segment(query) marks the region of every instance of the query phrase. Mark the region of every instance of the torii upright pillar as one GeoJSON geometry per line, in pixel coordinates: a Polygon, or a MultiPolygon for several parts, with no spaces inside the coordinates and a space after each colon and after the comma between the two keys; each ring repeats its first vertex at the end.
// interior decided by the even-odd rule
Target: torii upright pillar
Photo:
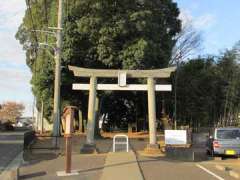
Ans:
{"type": "Polygon", "coordinates": [[[156,110],[155,93],[155,83],[153,78],[149,77],[147,80],[148,90],[148,107],[149,131],[149,144],[155,146],[157,144],[156,137],[156,110]]]}
{"type": "Polygon", "coordinates": [[[148,103],[148,111],[149,135],[149,143],[145,149],[145,152],[148,153],[155,153],[160,151],[159,148],[159,144],[157,143],[156,126],[156,107],[155,90],[155,81],[153,77],[148,77],[147,79],[148,103]]]}
{"type": "Polygon", "coordinates": [[[96,119],[95,113],[96,95],[97,78],[95,76],[91,76],[90,79],[89,99],[88,104],[88,115],[87,130],[86,143],[81,147],[80,152],[83,153],[93,153],[97,151],[94,139],[94,131],[96,119]]]}

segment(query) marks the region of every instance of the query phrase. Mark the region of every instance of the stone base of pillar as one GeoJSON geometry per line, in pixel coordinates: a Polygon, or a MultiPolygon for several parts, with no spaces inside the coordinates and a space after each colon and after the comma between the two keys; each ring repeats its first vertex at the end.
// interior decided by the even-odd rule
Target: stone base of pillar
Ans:
{"type": "Polygon", "coordinates": [[[158,154],[162,153],[160,149],[160,148],[159,144],[148,144],[146,148],[144,149],[144,153],[147,154],[158,154]]]}
{"type": "Polygon", "coordinates": [[[98,150],[95,144],[84,144],[80,149],[80,153],[83,154],[97,154],[98,152],[98,150]]]}

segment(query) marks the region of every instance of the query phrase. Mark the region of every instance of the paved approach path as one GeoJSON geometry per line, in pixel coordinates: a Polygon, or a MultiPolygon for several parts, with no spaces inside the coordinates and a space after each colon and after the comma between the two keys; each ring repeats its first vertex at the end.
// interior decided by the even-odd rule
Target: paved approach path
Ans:
{"type": "Polygon", "coordinates": [[[110,180],[114,179],[115,180],[143,180],[143,178],[138,165],[135,154],[134,155],[133,151],[129,151],[131,152],[125,152],[111,153],[113,152],[108,153],[104,166],[103,172],[102,176],[100,180],[110,180]]]}

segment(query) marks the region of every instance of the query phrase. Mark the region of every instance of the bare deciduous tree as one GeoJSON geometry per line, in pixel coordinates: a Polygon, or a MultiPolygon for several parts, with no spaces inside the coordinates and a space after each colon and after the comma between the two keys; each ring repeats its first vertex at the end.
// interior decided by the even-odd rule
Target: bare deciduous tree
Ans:
{"type": "Polygon", "coordinates": [[[194,54],[194,52],[195,52],[200,49],[202,40],[202,37],[201,32],[196,30],[193,26],[191,22],[189,20],[183,27],[181,32],[175,37],[176,39],[176,43],[172,51],[172,55],[171,59],[170,64],[176,64],[194,54]]]}
{"type": "Polygon", "coordinates": [[[177,127],[177,81],[178,75],[177,70],[178,72],[178,66],[180,63],[182,61],[186,59],[190,56],[194,54],[201,46],[202,38],[201,32],[196,30],[193,26],[191,21],[185,19],[186,22],[183,24],[182,31],[175,37],[176,41],[176,43],[172,51],[172,56],[169,64],[175,64],[177,67],[175,78],[175,81],[174,86],[175,84],[174,91],[174,122],[175,130],[177,127]]]}
{"type": "Polygon", "coordinates": [[[17,118],[22,116],[23,111],[25,108],[23,104],[21,103],[12,102],[8,101],[9,102],[6,102],[1,105],[0,114],[0,121],[9,121],[13,123],[15,123],[16,119],[17,118]]]}

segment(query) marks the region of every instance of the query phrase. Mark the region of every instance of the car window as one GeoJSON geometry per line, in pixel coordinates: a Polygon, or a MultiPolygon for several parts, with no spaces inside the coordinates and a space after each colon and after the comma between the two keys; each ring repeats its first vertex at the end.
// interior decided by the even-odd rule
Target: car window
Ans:
{"type": "Polygon", "coordinates": [[[217,130],[217,138],[222,139],[235,139],[240,138],[240,131],[238,130],[217,130]]]}

